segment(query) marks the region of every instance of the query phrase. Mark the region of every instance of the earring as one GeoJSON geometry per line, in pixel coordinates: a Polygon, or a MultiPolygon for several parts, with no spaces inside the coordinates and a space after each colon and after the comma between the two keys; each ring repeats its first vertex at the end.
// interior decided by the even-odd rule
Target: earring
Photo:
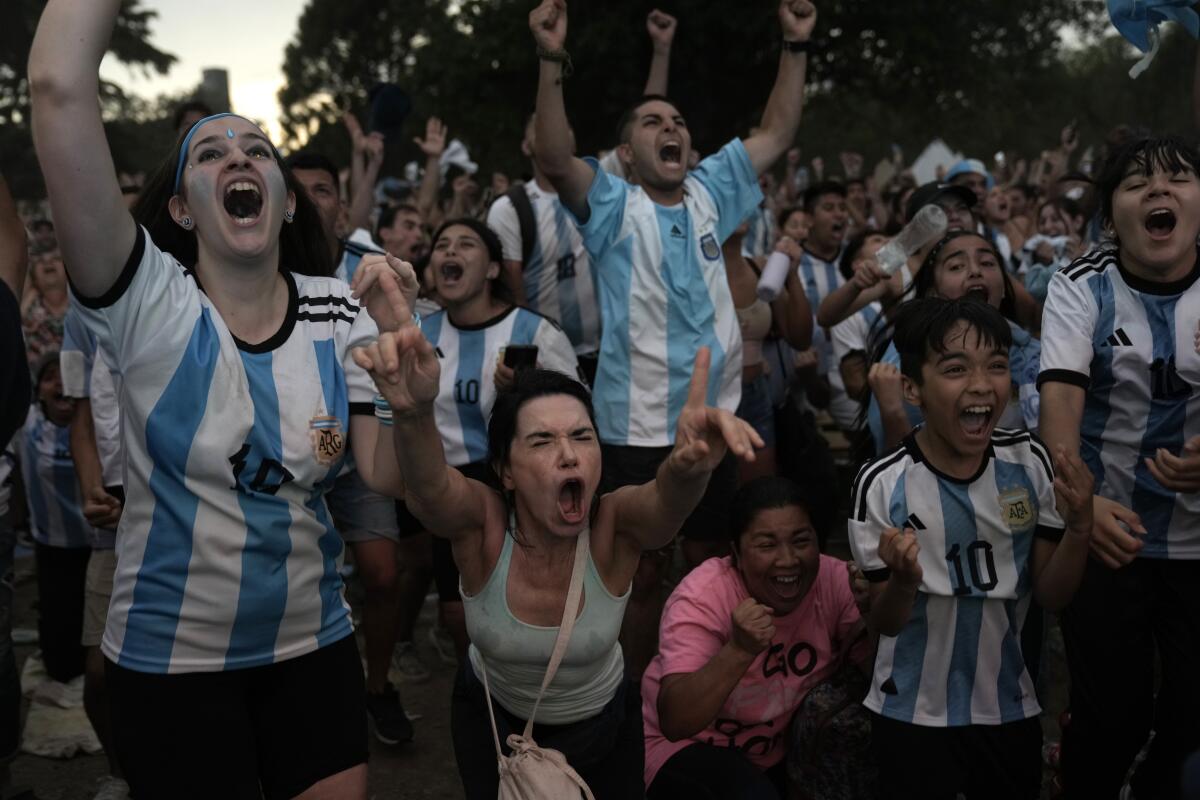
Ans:
{"type": "Polygon", "coordinates": [[[283,215],[285,222],[290,223],[294,221],[295,212],[292,210],[285,210],[283,215]]]}
{"type": "Polygon", "coordinates": [[[190,216],[185,216],[180,223],[183,228],[187,230],[191,230],[193,226],[193,222],[190,216]]]}

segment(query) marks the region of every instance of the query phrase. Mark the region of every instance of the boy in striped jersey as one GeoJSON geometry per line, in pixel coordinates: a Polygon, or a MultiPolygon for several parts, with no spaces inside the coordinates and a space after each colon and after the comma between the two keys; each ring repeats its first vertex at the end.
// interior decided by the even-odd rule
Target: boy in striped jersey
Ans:
{"type": "Polygon", "coordinates": [[[1200,232],[1200,152],[1174,138],[1147,138],[1133,141],[1110,157],[1098,179],[1102,220],[1115,244],[1081,257],[1051,278],[1044,315],[1041,370],[1041,429],[1049,442],[1080,453],[1096,478],[1094,551],[1078,595],[1065,613],[1062,626],[1071,673],[1071,722],[1063,741],[1063,776],[1068,798],[1116,798],[1130,765],[1154,726],[1154,740],[1131,781],[1136,797],[1178,798],[1180,765],[1200,744],[1200,526],[1200,292],[1197,237],[1200,232]]]}
{"type": "Polygon", "coordinates": [[[968,798],[1031,799],[1039,796],[1041,728],[1037,719],[1040,709],[1021,653],[1021,630],[1032,595],[1044,608],[1060,609],[1068,602],[1083,573],[1091,531],[1091,476],[1078,457],[1060,448],[1054,457],[1060,476],[1056,480],[1048,451],[1032,433],[995,429],[1010,394],[1010,327],[998,311],[979,301],[929,298],[906,304],[897,314],[894,340],[900,356],[906,400],[921,409],[925,421],[899,448],[864,466],[853,485],[850,542],[856,559],[871,584],[869,622],[880,635],[872,685],[864,704],[876,714],[873,728],[883,798],[953,799],[961,792],[968,798]],[[1056,509],[1056,492],[1067,509],[1067,526],[1056,509]]]}

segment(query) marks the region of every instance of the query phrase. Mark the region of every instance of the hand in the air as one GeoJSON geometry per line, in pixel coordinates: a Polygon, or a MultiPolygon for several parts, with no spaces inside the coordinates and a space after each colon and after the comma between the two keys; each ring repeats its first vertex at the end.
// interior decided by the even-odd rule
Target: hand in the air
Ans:
{"type": "Polygon", "coordinates": [[[816,7],[807,0],[782,0],[779,9],[779,16],[783,32],[783,39],[790,41],[806,41],[811,37],[817,14],[816,7]]]}
{"type": "Polygon", "coordinates": [[[419,288],[414,269],[411,264],[389,254],[373,254],[363,256],[352,281],[353,296],[361,302],[380,331],[395,331],[412,322],[412,309],[416,300],[419,288]]]}
{"type": "Polygon", "coordinates": [[[428,159],[439,159],[445,149],[447,133],[447,128],[438,117],[430,117],[426,124],[425,138],[414,137],[414,142],[428,159]]]}
{"type": "Polygon", "coordinates": [[[655,8],[647,17],[647,31],[656,52],[668,52],[671,48],[677,25],[676,18],[655,8]]]}
{"type": "Polygon", "coordinates": [[[567,31],[567,9],[566,0],[542,0],[541,4],[531,11],[529,17],[529,25],[538,46],[545,50],[553,52],[564,50],[567,31]]]}
{"type": "Polygon", "coordinates": [[[727,450],[745,461],[755,461],[755,448],[763,448],[766,444],[751,426],[728,411],[705,405],[711,354],[707,347],[701,347],[698,351],[686,402],[678,418],[674,448],[668,457],[671,467],[680,475],[691,477],[713,471],[722,460],[727,450]]]}

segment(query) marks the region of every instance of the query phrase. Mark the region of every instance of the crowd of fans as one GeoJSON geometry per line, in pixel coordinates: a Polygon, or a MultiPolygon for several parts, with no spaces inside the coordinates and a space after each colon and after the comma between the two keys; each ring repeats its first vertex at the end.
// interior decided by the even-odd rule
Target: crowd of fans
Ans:
{"type": "MultiPolygon", "coordinates": [[[[110,764],[96,797],[366,798],[368,731],[389,746],[419,737],[398,691],[457,668],[449,709],[454,751],[467,798],[497,796],[497,758],[531,738],[559,751],[595,798],[1039,798],[1195,798],[1200,742],[1200,402],[1200,154],[1188,141],[1121,125],[1084,161],[1073,124],[1037,159],[961,160],[920,184],[896,152],[872,172],[850,151],[833,170],[796,149],[816,8],[806,0],[780,1],[780,66],[758,128],[702,155],[667,87],[676,19],[657,10],[645,20],[654,58],[606,153],[580,158],[564,103],[570,64],[566,0],[542,0],[528,20],[540,63],[520,146],[529,170],[518,178],[447,166],[448,125],[433,117],[416,140],[426,164],[407,181],[381,174],[388,141],[347,114],[349,165],[309,148],[282,155],[252,120],[189,103],[176,114],[177,138],[152,176],[117,176],[99,118],[97,73],[120,2],[49,0],[29,60],[34,138],[49,197],[36,218],[22,218],[0,178],[0,300],[4,386],[0,569],[9,573],[21,542],[36,555],[39,656],[53,681],[83,679],[85,708],[110,764]],[[876,254],[928,205],[942,210],[948,226],[891,272],[876,254]],[[1060,747],[1042,734],[1040,694],[1069,691],[1060,747]],[[415,623],[432,584],[438,601],[432,664],[414,646],[415,623]],[[1050,687],[1046,641],[1062,636],[1070,686],[1050,687]],[[358,635],[343,581],[362,588],[358,635]],[[774,288],[762,275],[781,258],[787,274],[774,288]]],[[[21,700],[11,645],[12,578],[0,583],[0,752],[17,751],[21,700]]]]}

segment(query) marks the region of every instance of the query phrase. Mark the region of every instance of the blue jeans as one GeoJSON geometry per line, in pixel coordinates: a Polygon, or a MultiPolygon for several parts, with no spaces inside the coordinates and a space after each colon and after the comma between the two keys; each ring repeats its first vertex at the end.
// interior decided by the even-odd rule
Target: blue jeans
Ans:
{"type": "Polygon", "coordinates": [[[20,730],[20,708],[21,694],[18,674],[12,641],[12,618],[15,592],[14,587],[13,564],[16,533],[6,520],[0,519],[0,761],[15,754],[19,746],[20,730]]]}

